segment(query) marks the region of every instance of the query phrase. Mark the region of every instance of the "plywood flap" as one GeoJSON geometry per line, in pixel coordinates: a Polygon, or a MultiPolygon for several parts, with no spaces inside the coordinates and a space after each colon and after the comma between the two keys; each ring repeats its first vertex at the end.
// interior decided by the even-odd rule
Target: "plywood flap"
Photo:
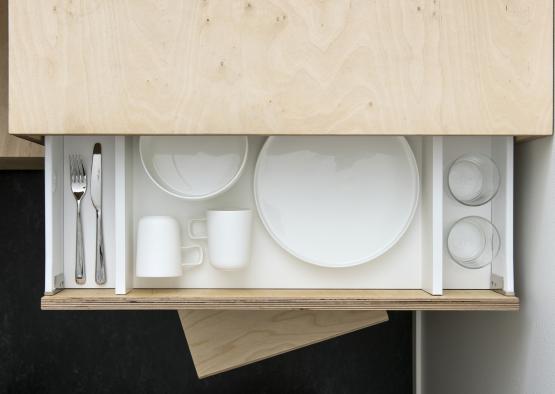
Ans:
{"type": "Polygon", "coordinates": [[[208,310],[194,311],[180,310],[179,314],[198,376],[201,378],[222,372],[318,342],[366,327],[387,321],[388,316],[386,311],[220,311],[208,310]]]}

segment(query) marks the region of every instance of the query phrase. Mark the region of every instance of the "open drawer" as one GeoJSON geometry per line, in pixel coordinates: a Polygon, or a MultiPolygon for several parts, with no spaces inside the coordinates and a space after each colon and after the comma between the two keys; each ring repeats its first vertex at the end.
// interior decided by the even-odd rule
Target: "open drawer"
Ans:
{"type": "MultiPolygon", "coordinates": [[[[244,309],[429,310],[516,310],[519,306],[518,298],[514,297],[512,250],[512,213],[513,137],[410,137],[409,142],[419,166],[421,195],[418,211],[409,229],[394,251],[373,262],[357,267],[337,270],[324,269],[299,262],[271,242],[257,218],[254,232],[260,234],[254,242],[251,266],[243,273],[223,273],[212,270],[207,263],[200,269],[186,271],[182,278],[163,279],[137,278],[134,273],[134,236],[138,219],[144,215],[161,214],[175,216],[182,220],[200,215],[204,210],[231,200],[252,205],[251,179],[257,152],[264,142],[265,136],[251,136],[247,168],[240,181],[223,197],[204,203],[185,203],[158,190],[149,180],[140,166],[137,136],[46,136],[45,175],[46,247],[45,294],[41,304],[43,309],[244,309]],[[498,165],[502,179],[500,191],[493,200],[479,209],[479,214],[496,224],[501,236],[501,249],[493,263],[479,270],[464,270],[451,261],[445,247],[446,232],[457,219],[476,212],[453,204],[444,187],[445,173],[450,163],[463,152],[475,150],[490,155],[498,165]],[[71,153],[81,153],[90,169],[90,157],[95,141],[103,144],[103,212],[108,282],[100,287],[90,280],[84,285],[77,285],[73,279],[75,244],[75,203],[69,187],[67,156],[71,153]]],[[[94,278],[94,230],[94,216],[90,199],[85,198],[83,208],[87,278],[94,278]]]]}

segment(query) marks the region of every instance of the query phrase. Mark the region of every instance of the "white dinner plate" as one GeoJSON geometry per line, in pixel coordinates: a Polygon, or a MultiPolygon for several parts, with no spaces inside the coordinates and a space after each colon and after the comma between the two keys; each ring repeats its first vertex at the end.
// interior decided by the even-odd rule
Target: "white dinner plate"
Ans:
{"type": "Polygon", "coordinates": [[[345,267],[357,265],[374,259],[383,254],[398,242],[411,222],[417,206],[419,193],[419,176],[416,160],[409,145],[404,137],[355,136],[343,137],[331,136],[313,137],[280,136],[268,138],[259,155],[255,171],[254,190],[257,209],[266,229],[280,246],[299,259],[314,264],[327,267],[345,267]]]}
{"type": "Polygon", "coordinates": [[[152,181],[163,190],[172,195],[183,199],[196,200],[211,198],[229,189],[239,178],[245,165],[248,151],[248,141],[246,136],[141,136],[139,144],[140,156],[144,169],[152,181]]]}

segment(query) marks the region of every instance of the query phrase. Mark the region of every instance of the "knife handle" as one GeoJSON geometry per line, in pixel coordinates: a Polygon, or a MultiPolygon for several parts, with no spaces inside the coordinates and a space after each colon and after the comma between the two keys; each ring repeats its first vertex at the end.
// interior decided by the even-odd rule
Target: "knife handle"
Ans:
{"type": "Polygon", "coordinates": [[[96,232],[96,255],[95,276],[95,280],[98,285],[106,284],[106,268],[105,263],[104,244],[103,240],[102,217],[101,210],[96,210],[96,217],[97,221],[96,232]]]}

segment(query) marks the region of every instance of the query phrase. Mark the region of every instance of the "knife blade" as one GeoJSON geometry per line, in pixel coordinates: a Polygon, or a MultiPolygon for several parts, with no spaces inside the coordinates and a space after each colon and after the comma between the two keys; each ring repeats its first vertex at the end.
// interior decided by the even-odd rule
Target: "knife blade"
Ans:
{"type": "Polygon", "coordinates": [[[94,206],[96,210],[101,210],[102,204],[102,165],[101,144],[95,143],[93,151],[92,165],[91,176],[91,199],[94,206]]]}
{"type": "Polygon", "coordinates": [[[101,144],[97,142],[94,146],[93,151],[91,175],[91,199],[96,212],[96,252],[95,275],[95,280],[97,284],[101,285],[106,283],[106,273],[104,249],[102,221],[102,163],[101,144]]]}

